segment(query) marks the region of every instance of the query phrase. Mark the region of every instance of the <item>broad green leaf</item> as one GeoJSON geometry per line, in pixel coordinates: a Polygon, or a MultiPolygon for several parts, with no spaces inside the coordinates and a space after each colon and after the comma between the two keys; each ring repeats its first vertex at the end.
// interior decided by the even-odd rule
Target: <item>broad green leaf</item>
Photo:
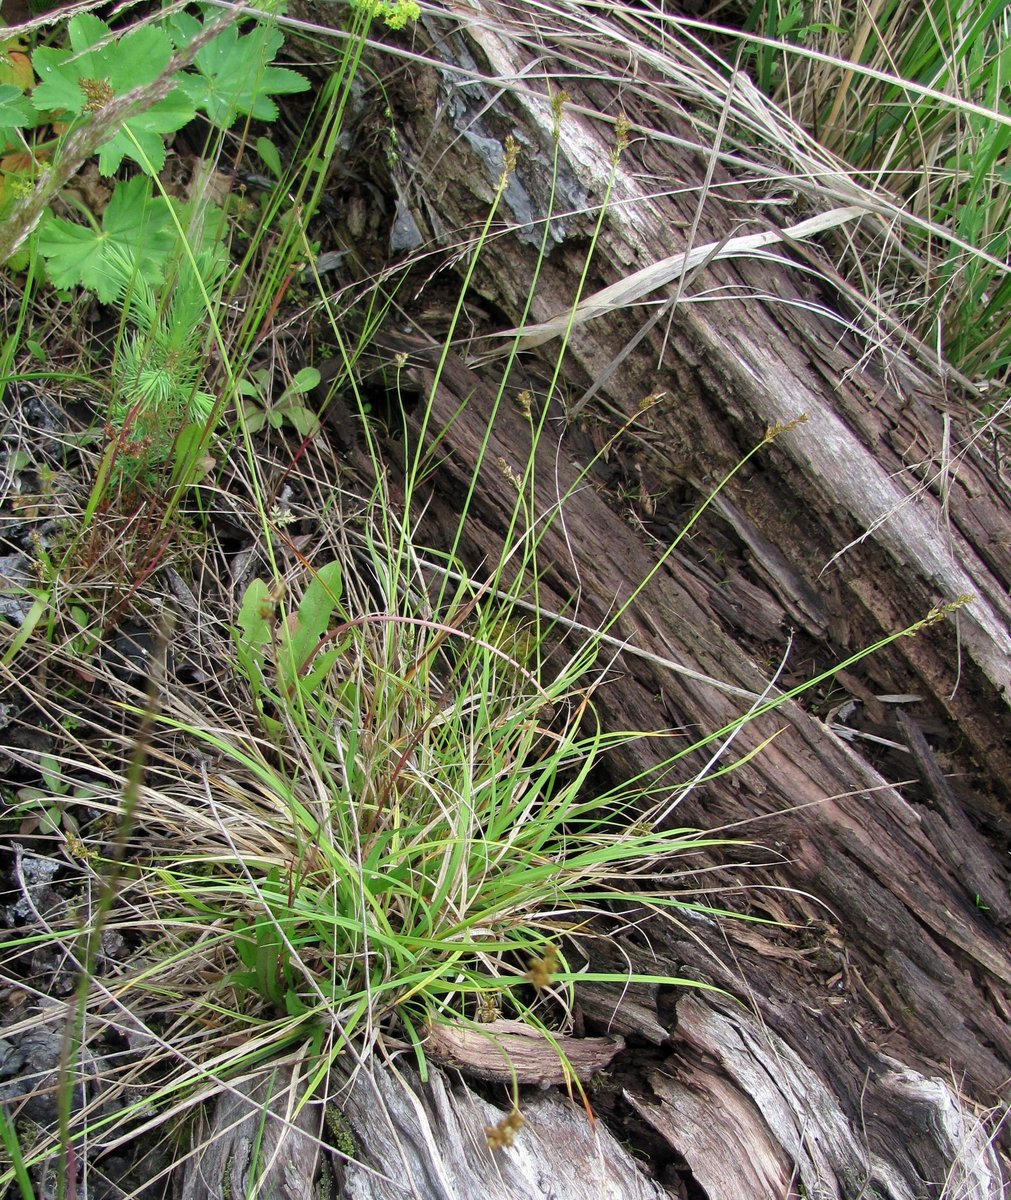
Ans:
{"type": "Polygon", "coordinates": [[[165,24],[177,50],[182,50],[203,30],[204,26],[197,18],[190,14],[180,11],[168,18],[165,24]]]}
{"type": "Polygon", "coordinates": [[[124,130],[116,134],[99,152],[99,168],[102,175],[109,176],[117,171],[124,157],[130,158],[151,174],[158,174],[164,165],[165,159],[164,136],[181,128],[190,122],[194,115],[194,108],[185,95],[177,89],[163,99],[126,122],[124,130]]]}
{"type": "Polygon", "coordinates": [[[239,403],[241,408],[246,428],[249,434],[255,434],[263,429],[267,421],[267,413],[261,402],[240,399],[239,403]]]}
{"type": "Polygon", "coordinates": [[[110,296],[103,268],[105,248],[101,236],[85,226],[74,224],[64,219],[47,216],[43,221],[39,233],[39,248],[46,259],[49,277],[55,288],[64,289],[83,284],[107,296],[110,301],[115,298],[116,288],[110,296]]]}
{"type": "Polygon", "coordinates": [[[103,303],[112,303],[122,294],[134,269],[152,286],[163,281],[165,263],[176,249],[176,235],[167,202],[160,197],[152,196],[150,180],[141,174],[128,181],[117,183],[102,218],[100,231],[47,214],[39,230],[39,247],[46,260],[50,280],[56,288],[84,286],[94,291],[103,303]]]}
{"type": "Polygon", "coordinates": [[[37,115],[30,101],[24,97],[20,89],[11,84],[0,84],[0,144],[9,145],[17,140],[14,131],[20,128],[31,127],[36,123],[37,115]]]}
{"type": "Polygon", "coordinates": [[[346,644],[318,651],[313,657],[310,667],[304,671],[302,678],[303,687],[310,693],[314,692],[328,678],[336,663],[342,656],[346,649],[346,644]]]}
{"type": "Polygon", "coordinates": [[[71,50],[58,50],[44,47],[33,52],[32,63],[40,80],[33,93],[34,102],[40,109],[81,112],[87,100],[81,82],[106,83],[113,96],[119,97],[136,88],[152,82],[168,67],[172,52],[171,40],[165,31],[153,26],[146,26],[130,31],[117,41],[106,23],[86,13],[73,17],[67,26],[71,50]]]}
{"type": "Polygon", "coordinates": [[[294,1018],[301,1017],[310,1012],[309,1007],[303,1002],[292,988],[285,990],[284,1000],[285,1010],[288,1016],[294,1018]]]}
{"type": "Polygon", "coordinates": [[[257,138],[255,145],[258,155],[275,179],[280,180],[283,176],[283,170],[279,153],[273,142],[267,138],[262,136],[257,138]]]}
{"type": "MultiPolygon", "coordinates": [[[[105,23],[87,12],[71,19],[68,28],[71,50],[39,48],[31,59],[40,81],[32,95],[37,109],[78,114],[99,109],[105,104],[155,80],[168,68],[172,53],[172,42],[166,30],[149,25],[132,30],[117,40],[105,23]]],[[[100,151],[99,162],[101,173],[109,175],[117,170],[124,157],[130,157],[149,172],[157,173],[164,164],[163,135],[176,131],[191,120],[195,111],[183,93],[177,89],[130,120],[100,151]]]]}
{"type": "Polygon", "coordinates": [[[176,231],[172,222],[169,204],[162,196],[153,196],[150,181],[141,176],[135,176],[130,180],[117,183],[102,218],[103,229],[111,240],[127,247],[134,253],[138,269],[150,283],[161,282],[163,265],[176,248],[176,231]]]}
{"type": "Polygon", "coordinates": [[[318,386],[321,380],[321,375],[318,369],[311,367],[304,367],[296,373],[286,392],[290,393],[305,394],[318,386]]]}
{"type": "Polygon", "coordinates": [[[283,409],[283,417],[294,428],[298,434],[304,438],[317,435],[320,430],[320,422],[314,413],[303,405],[289,404],[283,409]]]}
{"type": "Polygon", "coordinates": [[[258,695],[261,688],[265,651],[270,642],[275,606],[270,596],[270,589],[263,579],[253,579],[244,592],[236,627],[233,632],[239,666],[258,695]]]}
{"type": "Polygon", "coordinates": [[[34,104],[41,110],[59,112],[82,112],[86,99],[78,83],[79,74],[72,71],[63,72],[62,65],[66,60],[69,52],[46,48],[39,48],[33,53],[32,62],[40,81],[33,91],[34,104]]]}
{"type": "Polygon", "coordinates": [[[335,561],[321,567],[312,577],[299,605],[297,617],[291,619],[288,626],[287,646],[282,647],[279,669],[284,677],[305,667],[310,655],[327,629],[342,592],[342,573],[340,563],[335,561]]]}
{"type": "Polygon", "coordinates": [[[0,87],[0,126],[11,127],[21,127],[32,122],[35,118],[36,114],[31,103],[25,97],[20,89],[13,84],[3,83],[0,87]]]}
{"type": "Polygon", "coordinates": [[[334,561],[320,567],[311,578],[299,607],[299,617],[300,629],[314,641],[325,633],[342,594],[342,570],[339,562],[334,561]]]}
{"type": "Polygon", "coordinates": [[[238,617],[238,625],[244,643],[251,647],[264,647],[269,644],[274,616],[274,605],[270,598],[270,588],[264,580],[257,578],[250,582],[244,593],[238,617]]]}
{"type": "MultiPolygon", "coordinates": [[[[203,109],[213,123],[223,129],[230,127],[239,116],[246,115],[265,121],[276,120],[277,108],[270,99],[271,94],[287,94],[305,91],[309,86],[308,80],[295,71],[269,66],[283,42],[282,33],[263,24],[255,25],[249,33],[240,36],[237,25],[233,22],[196,54],[195,65],[198,73],[188,73],[181,77],[179,86],[189,97],[195,107],[203,109]]],[[[193,19],[182,14],[172,19],[171,26],[178,42],[185,45],[200,28],[193,19]]]]}
{"type": "Polygon", "coordinates": [[[39,770],[44,783],[51,793],[59,795],[64,793],[68,789],[62,777],[59,760],[51,756],[41,755],[39,770]]]}

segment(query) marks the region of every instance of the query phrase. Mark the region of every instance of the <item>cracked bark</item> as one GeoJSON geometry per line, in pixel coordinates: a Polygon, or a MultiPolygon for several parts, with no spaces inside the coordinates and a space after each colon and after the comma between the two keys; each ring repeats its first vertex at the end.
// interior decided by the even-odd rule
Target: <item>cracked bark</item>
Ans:
{"type": "MultiPolygon", "coordinates": [[[[637,533],[614,502],[614,475],[598,462],[545,535],[539,555],[548,567],[542,599],[593,627],[655,566],[657,548],[769,426],[808,417],[732,483],[700,526],[701,538],[734,551],[726,571],[687,549],[667,560],[612,632],[641,650],[598,698],[608,728],[721,728],[747,702],[697,678],[705,675],[760,695],[791,631],[821,662],[832,662],[970,591],[977,602],[916,638],[905,638],[843,677],[870,712],[888,715],[879,694],[921,695],[906,720],[935,722],[964,777],[939,792],[922,745],[893,720],[888,737],[913,751],[895,762],[875,756],[873,743],[847,740],[793,702],[746,729],[734,747],[738,756],[779,728],[782,734],[732,776],[693,790],[677,810],[677,823],[744,829],[771,850],[764,866],[743,871],[715,861],[714,895],[724,886],[744,910],[784,921],[783,927],[693,918],[628,939],[624,950],[642,970],[691,975],[724,988],[733,1001],[703,992],[675,999],[676,1025],[655,1008],[664,996],[639,995],[625,1016],[619,999],[587,990],[586,1019],[633,1039],[623,1099],[711,1200],[781,1200],[789,1196],[906,1200],[946,1194],[989,1200],[1003,1195],[1007,1159],[975,1114],[1008,1105],[1011,1056],[1008,835],[1011,538],[1007,494],[944,381],[900,352],[876,357],[827,312],[840,298],[794,269],[800,257],[784,248],[776,260],[715,262],[699,270],[676,307],[645,331],[642,310],[617,311],[576,330],[565,361],[568,413],[552,399],[548,431],[536,453],[537,511],[548,513],[600,445],[596,416],[631,421],[643,396],[666,391],[622,449],[657,502],[637,533]],[[665,658],[692,670],[694,678],[658,665],[665,658]],[[901,785],[924,774],[924,788],[901,785]]],[[[526,150],[503,215],[521,224],[545,211],[537,179],[552,151],[550,108],[523,79],[533,44],[479,19],[498,10],[463,6],[419,25],[413,45],[443,69],[397,59],[402,200],[426,237],[480,224],[495,184],[495,145],[517,130],[526,150]],[[458,87],[460,66],[484,80],[458,87]]],[[[448,542],[493,412],[490,443],[460,553],[475,567],[496,555],[515,497],[497,459],[518,468],[529,450],[530,427],[508,398],[547,377],[551,345],[523,357],[497,409],[495,367],[468,367],[469,347],[450,355],[437,387],[424,353],[405,368],[433,405],[431,428],[444,431],[423,532],[448,542]]],[[[665,137],[644,134],[624,160],[595,255],[591,290],[681,248],[692,218],[706,162],[671,139],[692,134],[687,112],[665,137]]],[[[414,1099],[387,1078],[378,1083],[412,1150],[407,1158],[363,1122],[365,1170],[346,1194],[382,1197],[392,1176],[414,1197],[473,1196],[476,1176],[494,1193],[496,1169],[471,1157],[475,1121],[456,1108],[479,1102],[461,1083],[439,1073],[414,1099]]],[[[559,211],[599,198],[611,148],[618,85],[576,76],[560,134],[559,211]]],[[[529,236],[493,238],[479,256],[472,288],[514,324],[519,320],[537,254],[529,236]]],[[[531,319],[546,320],[570,306],[589,224],[576,217],[558,221],[552,253],[542,265],[531,319]]],[[[717,167],[696,240],[716,242],[738,230],[754,185],[717,167]]],[[[641,771],[662,752],[651,741],[613,759],[615,772],[641,771]]],[[[642,63],[624,79],[631,91],[663,82],[642,63]]],[[[559,1173],[557,1195],[639,1194],[588,1190],[559,1173]]],[[[546,1151],[539,1187],[564,1168],[546,1151]]]]}

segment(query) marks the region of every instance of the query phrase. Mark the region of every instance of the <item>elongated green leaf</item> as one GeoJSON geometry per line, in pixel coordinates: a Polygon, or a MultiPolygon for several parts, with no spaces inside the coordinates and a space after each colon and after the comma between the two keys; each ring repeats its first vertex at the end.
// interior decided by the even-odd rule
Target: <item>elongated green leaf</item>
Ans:
{"type": "Polygon", "coordinates": [[[297,615],[289,624],[289,641],[285,656],[290,658],[290,662],[282,664],[282,670],[300,670],[327,629],[342,594],[342,571],[339,563],[335,561],[321,567],[312,577],[299,606],[297,615]]]}

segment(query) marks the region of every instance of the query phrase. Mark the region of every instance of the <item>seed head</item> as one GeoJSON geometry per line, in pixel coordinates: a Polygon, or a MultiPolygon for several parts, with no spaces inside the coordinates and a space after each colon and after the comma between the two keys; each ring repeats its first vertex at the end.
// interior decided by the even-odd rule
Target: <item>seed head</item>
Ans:
{"type": "Polygon", "coordinates": [[[114,93],[108,79],[97,80],[81,78],[79,84],[86,97],[86,102],[84,106],[84,112],[98,112],[114,99],[114,93]]]}

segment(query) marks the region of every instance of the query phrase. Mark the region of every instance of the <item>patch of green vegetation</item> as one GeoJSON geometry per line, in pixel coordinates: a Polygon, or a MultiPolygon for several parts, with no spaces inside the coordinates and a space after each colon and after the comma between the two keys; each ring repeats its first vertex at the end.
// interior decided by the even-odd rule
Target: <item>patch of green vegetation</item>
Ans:
{"type": "MultiPolygon", "coordinates": [[[[53,194],[14,264],[36,283],[44,278],[61,291],[85,287],[103,304],[120,307],[122,318],[107,383],[110,450],[99,477],[100,493],[127,480],[148,479],[193,439],[204,445],[223,411],[223,404],[204,384],[210,350],[223,351],[217,290],[228,261],[224,215],[203,193],[184,203],[167,193],[158,176],[165,164],[165,138],[203,113],[219,138],[241,118],[271,121],[278,115],[272,96],[303,92],[310,85],[300,73],[272,65],[284,37],[267,21],[241,18],[214,26],[210,19],[177,12],[118,34],[92,14],[77,14],[66,23],[66,47],[41,45],[28,56],[17,42],[7,46],[0,136],[7,144],[2,194],[13,200],[30,188],[42,168],[58,173],[66,144],[114,102],[157,84],[168,94],[149,100],[96,144],[98,172],[112,177],[129,158],[142,173],[115,181],[100,213],[67,187],[53,194]],[[192,48],[192,66],[172,71],[173,56],[192,48]],[[187,426],[200,432],[186,437],[187,426]]],[[[173,478],[194,481],[191,465],[178,472],[173,478]]],[[[17,344],[8,344],[8,361],[17,351],[17,344]]]]}
{"type": "Polygon", "coordinates": [[[905,214],[899,235],[908,258],[894,284],[910,325],[929,346],[939,346],[948,359],[970,377],[1003,386],[1011,380],[1011,270],[1008,266],[1011,207],[1011,178],[1007,166],[1011,137],[1009,74],[1011,29],[1004,0],[932,0],[928,4],[895,0],[864,10],[829,0],[757,0],[744,19],[744,58],[760,85],[865,180],[897,197],[905,214]]]}
{"type": "Polygon", "coordinates": [[[332,1145],[340,1153],[349,1159],[354,1159],[358,1153],[357,1143],[349,1123],[341,1110],[335,1104],[326,1104],[325,1109],[325,1119],[332,1145]]]}
{"type": "Polygon", "coordinates": [[[320,384],[320,373],[315,367],[304,367],[294,375],[290,382],[277,398],[272,398],[273,383],[267,371],[261,368],[252,372],[249,377],[238,382],[239,404],[248,433],[253,434],[268,426],[279,430],[286,423],[304,438],[310,437],[319,431],[320,423],[315,413],[304,404],[305,398],[320,384]]]}

